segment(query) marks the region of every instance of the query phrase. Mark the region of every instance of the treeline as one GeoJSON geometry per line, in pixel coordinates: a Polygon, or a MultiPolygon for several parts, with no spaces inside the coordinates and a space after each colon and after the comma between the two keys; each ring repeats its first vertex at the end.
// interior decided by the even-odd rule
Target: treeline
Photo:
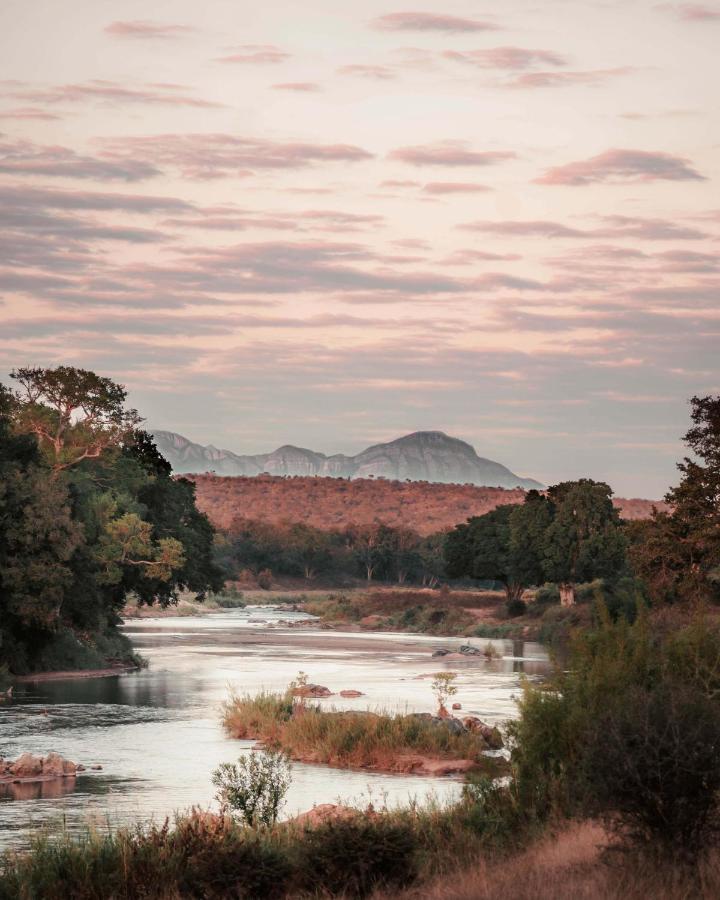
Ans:
{"type": "Polygon", "coordinates": [[[14,391],[0,385],[0,666],[14,673],[52,669],[95,668],[132,659],[131,644],[118,633],[119,613],[131,593],[142,604],[175,602],[181,589],[198,593],[222,588],[223,577],[213,558],[213,529],[206,516],[196,509],[194,483],[171,477],[171,467],[158,452],[150,436],[140,429],[141,417],[125,406],[126,392],[122,386],[86,370],[63,366],[55,369],[26,368],[13,371],[14,391]]]}
{"type": "Polygon", "coordinates": [[[388,581],[421,584],[428,587],[437,585],[444,572],[443,548],[444,533],[424,537],[411,529],[390,526],[379,522],[326,531],[303,523],[282,522],[278,524],[237,517],[215,543],[218,559],[230,577],[237,577],[247,569],[265,586],[274,575],[295,578],[337,580],[360,578],[369,581],[388,581]]]}
{"type": "Polygon", "coordinates": [[[414,530],[378,522],[325,530],[303,523],[258,521],[238,516],[217,540],[217,553],[229,576],[236,577],[244,568],[269,584],[274,576],[333,579],[351,578],[435,586],[444,580],[461,580],[485,587],[502,586],[506,590],[510,614],[523,612],[522,595],[527,588],[555,585],[561,604],[569,606],[575,602],[578,585],[603,581],[607,599],[628,591],[655,602],[720,600],[720,398],[692,398],[692,427],[684,438],[693,456],[680,463],[681,483],[666,495],[664,509],[654,509],[649,519],[628,522],[621,519],[608,484],[587,479],[559,483],[543,493],[533,490],[524,495],[524,503],[508,503],[447,530],[424,536],[414,530]]]}

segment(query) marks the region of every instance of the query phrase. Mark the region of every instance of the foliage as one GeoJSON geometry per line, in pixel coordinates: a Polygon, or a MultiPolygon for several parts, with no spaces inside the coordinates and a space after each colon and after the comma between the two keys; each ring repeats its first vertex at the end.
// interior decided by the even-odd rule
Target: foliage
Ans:
{"type": "Polygon", "coordinates": [[[54,369],[22,369],[14,373],[22,388],[16,395],[0,388],[0,658],[15,674],[48,667],[53,660],[63,660],[66,668],[102,667],[117,660],[136,661],[128,643],[117,636],[118,616],[130,592],[143,604],[177,602],[179,590],[191,589],[201,597],[207,589],[222,588],[222,575],[212,560],[213,529],[206,517],[197,511],[192,482],[170,478],[170,468],[146,433],[127,429],[138,420],[134,410],[124,410],[125,388],[85,370],[61,367],[54,369]]]}
{"type": "Polygon", "coordinates": [[[438,672],[433,674],[433,680],[431,686],[432,690],[436,697],[440,709],[444,708],[451,697],[457,694],[458,689],[455,683],[457,677],[457,673],[451,672],[438,672]]]}
{"type": "Polygon", "coordinates": [[[291,782],[291,767],[288,759],[283,752],[268,750],[240,756],[237,763],[223,763],[213,773],[212,782],[218,789],[217,797],[223,807],[227,806],[250,827],[264,826],[269,827],[275,823],[291,782]]]}
{"type": "Polygon", "coordinates": [[[482,516],[470,518],[466,524],[457,525],[447,536],[445,543],[446,574],[451,578],[469,577],[500,582],[505,588],[509,600],[519,598],[528,583],[523,582],[517,569],[515,556],[511,551],[511,521],[516,507],[511,505],[501,506],[482,516]]]}
{"type": "Polygon", "coordinates": [[[355,817],[326,824],[306,831],[303,842],[305,888],[314,892],[321,890],[325,895],[364,898],[381,889],[397,889],[409,885],[417,878],[418,864],[416,857],[418,850],[418,837],[408,822],[385,816],[376,816],[371,819],[360,816],[355,817]]]}
{"type": "Polygon", "coordinates": [[[686,457],[678,466],[682,476],[679,484],[668,493],[665,499],[671,507],[671,512],[655,512],[650,520],[631,524],[629,531],[631,541],[630,556],[634,569],[648,585],[653,595],[667,602],[695,602],[705,600],[720,601],[720,397],[692,397],[692,426],[685,436],[685,442],[696,458],[686,457]]]}
{"type": "Polygon", "coordinates": [[[10,376],[20,385],[16,395],[16,422],[19,432],[36,435],[41,450],[47,454],[54,475],[84,460],[97,458],[110,448],[119,446],[141,421],[136,410],[124,408],[127,391],[111,380],[86,370],[61,365],[55,369],[33,368],[21,368],[13,371],[10,376]]]}
{"type": "Polygon", "coordinates": [[[546,579],[559,585],[561,601],[568,604],[574,602],[575,585],[579,582],[587,582],[597,578],[614,579],[622,573],[625,563],[625,539],[620,526],[619,516],[611,501],[612,491],[608,485],[587,478],[553,485],[547,492],[552,509],[552,520],[544,534],[543,568],[546,579]]]}
{"type": "Polygon", "coordinates": [[[701,618],[680,625],[676,622],[652,625],[647,612],[641,611],[633,625],[621,618],[615,623],[601,607],[598,626],[575,634],[567,668],[558,670],[549,685],[526,686],[520,706],[520,719],[511,726],[516,791],[521,805],[541,817],[555,810],[564,813],[608,813],[610,825],[639,843],[651,840],[683,854],[693,854],[712,823],[720,781],[720,627],[701,618]]]}

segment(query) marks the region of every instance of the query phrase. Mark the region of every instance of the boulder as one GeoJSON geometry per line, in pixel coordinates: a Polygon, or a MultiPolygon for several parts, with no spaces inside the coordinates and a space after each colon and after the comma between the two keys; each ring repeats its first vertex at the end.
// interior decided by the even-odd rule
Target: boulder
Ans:
{"type": "Polygon", "coordinates": [[[20,755],[15,762],[10,765],[10,773],[17,778],[32,778],[41,776],[43,768],[43,758],[27,752],[20,755]]]}
{"type": "Polygon", "coordinates": [[[408,718],[414,718],[436,726],[445,728],[454,734],[461,734],[466,730],[462,722],[458,719],[449,715],[446,710],[447,717],[435,716],[429,713],[415,713],[409,714],[408,718]]]}
{"type": "Polygon", "coordinates": [[[475,656],[476,655],[481,655],[482,651],[479,649],[470,645],[461,645],[458,651],[462,654],[475,656]]]}
{"type": "Polygon", "coordinates": [[[340,691],[340,697],[347,698],[355,698],[359,697],[364,696],[363,692],[356,690],[350,689],[352,690],[344,690],[340,691]]]}
{"type": "Polygon", "coordinates": [[[42,775],[54,777],[71,776],[75,775],[77,771],[77,764],[65,759],[57,753],[51,752],[42,762],[42,775]]]}
{"type": "Polygon", "coordinates": [[[460,710],[463,708],[462,707],[461,703],[457,702],[456,702],[452,704],[452,710],[460,710]]]}
{"type": "Polygon", "coordinates": [[[436,650],[432,653],[432,657],[442,657],[448,655],[451,651],[445,648],[441,648],[436,650]]]}
{"type": "Polygon", "coordinates": [[[462,720],[463,727],[468,731],[480,734],[484,739],[490,749],[503,749],[504,743],[500,731],[496,728],[485,723],[477,717],[469,716],[462,720]]]}
{"type": "Polygon", "coordinates": [[[313,698],[320,698],[332,696],[332,692],[327,687],[316,684],[308,684],[293,689],[293,695],[295,696],[313,698]]]}
{"type": "Polygon", "coordinates": [[[344,821],[356,818],[362,814],[359,811],[350,807],[329,803],[318,805],[309,810],[294,817],[291,822],[301,825],[307,828],[317,827],[327,822],[338,821],[344,821]]]}

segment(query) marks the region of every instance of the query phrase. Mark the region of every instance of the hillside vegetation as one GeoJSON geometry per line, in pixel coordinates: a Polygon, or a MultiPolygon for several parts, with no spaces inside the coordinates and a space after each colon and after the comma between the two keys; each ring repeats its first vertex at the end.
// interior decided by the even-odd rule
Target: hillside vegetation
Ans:
{"type": "MultiPolygon", "coordinates": [[[[235,518],[245,518],[272,523],[289,522],[304,523],[323,530],[343,528],[351,524],[368,524],[378,520],[393,527],[402,526],[426,535],[451,528],[471,517],[482,515],[502,505],[522,503],[526,494],[523,490],[481,487],[470,485],[391,481],[380,479],[342,479],[326,477],[289,477],[262,475],[254,477],[222,477],[206,474],[185,476],[196,483],[196,497],[198,508],[207,515],[217,528],[228,529],[235,518]]],[[[623,518],[633,520],[649,518],[654,505],[662,510],[668,508],[661,501],[615,498],[614,502],[623,518]]]]}

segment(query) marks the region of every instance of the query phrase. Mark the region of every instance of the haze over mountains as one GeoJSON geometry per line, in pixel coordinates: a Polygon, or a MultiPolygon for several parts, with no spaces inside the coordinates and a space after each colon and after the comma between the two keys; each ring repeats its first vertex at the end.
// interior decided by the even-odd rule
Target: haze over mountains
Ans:
{"type": "Polygon", "coordinates": [[[174,432],[158,430],[153,432],[158,448],[178,474],[211,472],[228,476],[255,476],[263,473],[294,476],[324,476],[348,478],[382,477],[391,480],[467,484],[479,486],[528,489],[544,487],[539,481],[518,476],[502,464],[479,456],[470,444],[439,431],[416,432],[386,443],[374,445],[354,456],[339,454],[328,456],[323,453],[289,445],[283,446],[271,453],[254,455],[239,455],[227,450],[195,443],[174,432]]]}

